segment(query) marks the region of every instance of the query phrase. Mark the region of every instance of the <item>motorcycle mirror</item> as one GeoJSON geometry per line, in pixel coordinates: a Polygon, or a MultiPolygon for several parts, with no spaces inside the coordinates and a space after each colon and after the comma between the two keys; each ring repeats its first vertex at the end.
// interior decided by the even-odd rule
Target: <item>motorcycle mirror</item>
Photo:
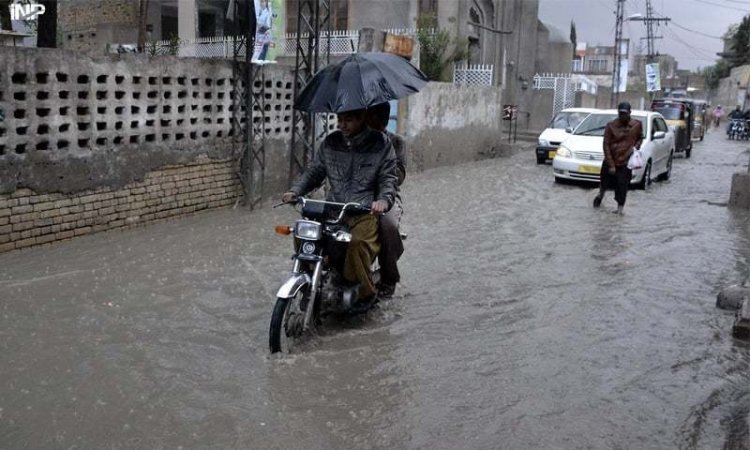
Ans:
{"type": "Polygon", "coordinates": [[[274,230],[277,234],[282,235],[288,235],[292,233],[292,228],[288,226],[282,225],[277,225],[274,230]]]}

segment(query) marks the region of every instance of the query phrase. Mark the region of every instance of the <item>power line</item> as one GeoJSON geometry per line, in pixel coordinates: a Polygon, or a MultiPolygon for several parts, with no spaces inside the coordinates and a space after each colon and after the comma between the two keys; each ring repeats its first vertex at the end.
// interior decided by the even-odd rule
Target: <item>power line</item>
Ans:
{"type": "Polygon", "coordinates": [[[732,10],[734,10],[749,13],[750,9],[743,9],[731,6],[729,6],[718,3],[711,2],[707,0],[692,0],[700,3],[707,4],[732,10]]]}
{"type": "MultiPolygon", "coordinates": [[[[689,28],[679,24],[671,20],[671,24],[677,26],[677,27],[689,32],[698,34],[699,35],[706,37],[723,40],[725,38],[718,36],[716,36],[708,34],[692,29],[689,28]]],[[[654,14],[664,17],[666,17],[662,15],[657,13],[654,14]]]]}
{"type": "Polygon", "coordinates": [[[714,61],[719,58],[712,55],[713,51],[711,50],[698,48],[686,42],[671,29],[668,30],[674,40],[678,43],[682,45],[689,50],[691,54],[695,57],[707,60],[714,61]]]}

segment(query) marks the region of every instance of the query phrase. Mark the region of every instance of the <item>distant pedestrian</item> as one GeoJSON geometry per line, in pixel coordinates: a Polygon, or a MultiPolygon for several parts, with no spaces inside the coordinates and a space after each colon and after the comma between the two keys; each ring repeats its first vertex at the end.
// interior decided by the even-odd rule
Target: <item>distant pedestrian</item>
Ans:
{"type": "Polygon", "coordinates": [[[721,105],[717,105],[713,112],[714,124],[717,129],[720,125],[720,121],[724,113],[721,105]]]}
{"type": "Polygon", "coordinates": [[[631,105],[627,102],[623,102],[618,105],[618,118],[606,124],[603,143],[604,159],[600,174],[600,190],[592,203],[595,208],[599,207],[608,188],[613,187],[618,209],[612,212],[622,215],[633,170],[627,167],[629,159],[634,149],[640,149],[643,137],[643,131],[640,121],[631,119],[631,105]]]}

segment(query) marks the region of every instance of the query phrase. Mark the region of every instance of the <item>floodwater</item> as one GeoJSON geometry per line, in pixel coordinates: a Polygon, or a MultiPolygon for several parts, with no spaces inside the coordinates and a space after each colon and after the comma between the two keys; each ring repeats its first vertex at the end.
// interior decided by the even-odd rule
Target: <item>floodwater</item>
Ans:
{"type": "Polygon", "coordinates": [[[404,279],[395,299],[365,316],[330,325],[294,355],[269,356],[267,332],[275,293],[290,267],[291,242],[272,233],[273,225],[296,219],[292,208],[217,211],[128,231],[103,233],[56,245],[0,255],[0,449],[44,448],[451,449],[580,449],[749,448],[750,347],[731,339],[732,314],[714,309],[719,289],[748,280],[750,266],[750,213],[727,208],[732,174],[747,167],[750,143],[729,142],[716,132],[695,147],[692,158],[675,160],[672,180],[630,193],[624,217],[608,213],[614,206],[611,193],[600,211],[590,207],[595,191],[589,186],[555,185],[549,165],[537,166],[532,152],[410,175],[405,183],[407,250],[401,264],[404,279]]]}

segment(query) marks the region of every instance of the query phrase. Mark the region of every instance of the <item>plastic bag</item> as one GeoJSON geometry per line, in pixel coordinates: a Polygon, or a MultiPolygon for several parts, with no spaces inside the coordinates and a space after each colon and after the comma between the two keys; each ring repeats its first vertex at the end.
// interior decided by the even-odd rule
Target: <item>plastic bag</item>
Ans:
{"type": "Polygon", "coordinates": [[[627,167],[632,170],[639,169],[643,167],[642,155],[640,149],[634,149],[628,161],[627,167]]]}

